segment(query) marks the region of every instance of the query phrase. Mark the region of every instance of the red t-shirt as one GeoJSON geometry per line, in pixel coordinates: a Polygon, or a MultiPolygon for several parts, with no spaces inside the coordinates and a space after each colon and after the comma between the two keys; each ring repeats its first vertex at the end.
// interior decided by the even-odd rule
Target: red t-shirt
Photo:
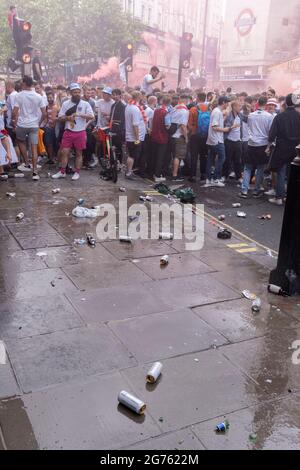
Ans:
{"type": "Polygon", "coordinates": [[[161,107],[161,108],[156,109],[154,113],[152,125],[151,139],[154,143],[163,144],[167,144],[169,139],[169,135],[166,128],[165,123],[165,117],[167,113],[167,111],[165,108],[161,107]]]}

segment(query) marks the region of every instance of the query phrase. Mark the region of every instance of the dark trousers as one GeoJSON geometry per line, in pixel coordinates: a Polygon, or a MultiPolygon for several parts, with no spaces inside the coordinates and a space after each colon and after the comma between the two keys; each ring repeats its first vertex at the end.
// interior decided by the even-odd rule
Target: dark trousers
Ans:
{"type": "Polygon", "coordinates": [[[174,146],[175,148],[172,137],[171,139],[170,137],[167,146],[165,160],[163,170],[163,176],[171,176],[172,174],[171,167],[171,163],[174,157],[174,146]]]}
{"type": "Polygon", "coordinates": [[[96,142],[94,137],[92,133],[93,132],[93,128],[89,127],[86,129],[87,139],[86,148],[83,152],[83,164],[86,165],[91,162],[92,154],[95,153],[95,146],[96,142]]]}
{"type": "Polygon", "coordinates": [[[135,164],[135,168],[139,169],[138,170],[139,175],[143,177],[146,176],[146,170],[151,154],[151,140],[149,134],[146,134],[144,142],[142,143],[142,147],[139,159],[135,164]]]}
{"type": "Polygon", "coordinates": [[[122,135],[117,134],[112,137],[112,144],[115,148],[116,154],[118,160],[122,165],[123,157],[123,148],[122,141],[123,143],[122,135]]]}
{"type": "Polygon", "coordinates": [[[168,144],[163,144],[153,143],[152,146],[152,150],[154,158],[154,176],[159,177],[164,174],[164,168],[167,154],[168,144]]]}
{"type": "Polygon", "coordinates": [[[208,149],[206,144],[207,138],[196,134],[191,136],[190,141],[191,160],[190,167],[190,177],[196,177],[197,172],[198,158],[200,158],[200,169],[201,179],[205,179],[208,149]]]}
{"type": "Polygon", "coordinates": [[[226,159],[223,168],[223,175],[227,178],[232,170],[234,171],[237,179],[241,179],[242,167],[242,142],[240,141],[235,142],[228,139],[225,141],[225,145],[226,159]]]}

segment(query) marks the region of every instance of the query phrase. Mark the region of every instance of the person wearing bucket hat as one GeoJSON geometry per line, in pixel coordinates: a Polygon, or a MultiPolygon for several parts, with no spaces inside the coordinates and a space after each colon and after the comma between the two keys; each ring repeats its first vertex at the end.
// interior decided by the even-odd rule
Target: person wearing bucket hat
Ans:
{"type": "Polygon", "coordinates": [[[104,97],[100,99],[96,102],[96,107],[98,110],[98,114],[97,127],[99,128],[103,128],[108,127],[110,123],[110,119],[111,109],[114,103],[114,101],[112,98],[112,89],[109,87],[104,87],[102,91],[102,95],[104,97]]]}
{"type": "Polygon", "coordinates": [[[66,169],[70,155],[71,149],[75,149],[76,156],[75,165],[75,172],[72,178],[74,181],[79,179],[80,170],[82,165],[82,152],[86,147],[86,127],[87,121],[94,119],[94,113],[89,103],[81,99],[81,86],[77,83],[71,83],[69,89],[71,94],[71,98],[63,103],[58,116],[60,122],[65,123],[65,129],[63,135],[61,146],[62,153],[61,156],[61,166],[59,172],[51,176],[53,179],[66,178],[66,169]]]}

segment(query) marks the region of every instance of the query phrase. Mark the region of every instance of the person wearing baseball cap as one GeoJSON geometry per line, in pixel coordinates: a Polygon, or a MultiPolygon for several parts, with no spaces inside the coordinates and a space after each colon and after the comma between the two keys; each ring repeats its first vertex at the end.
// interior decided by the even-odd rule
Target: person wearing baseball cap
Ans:
{"type": "Polygon", "coordinates": [[[72,178],[73,181],[78,180],[80,175],[80,171],[82,164],[82,152],[86,147],[86,127],[87,121],[94,119],[94,114],[90,104],[88,102],[81,99],[81,86],[77,83],[71,83],[69,88],[71,96],[71,98],[63,103],[58,116],[60,122],[65,123],[65,128],[62,139],[61,146],[61,166],[59,172],[51,176],[53,179],[66,178],[66,169],[72,148],[74,148],[76,153],[75,166],[75,172],[72,178]]]}
{"type": "Polygon", "coordinates": [[[98,110],[97,128],[104,128],[109,127],[110,121],[110,119],[111,109],[114,103],[114,101],[112,98],[112,88],[105,86],[102,91],[102,98],[97,101],[96,103],[96,107],[98,110]]]}

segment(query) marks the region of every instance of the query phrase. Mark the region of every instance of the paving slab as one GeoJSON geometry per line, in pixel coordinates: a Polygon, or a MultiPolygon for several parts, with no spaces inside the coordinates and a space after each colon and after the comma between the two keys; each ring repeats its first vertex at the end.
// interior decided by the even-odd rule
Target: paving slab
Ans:
{"type": "Polygon", "coordinates": [[[206,273],[214,271],[207,265],[196,259],[192,254],[182,253],[178,254],[169,255],[169,264],[165,266],[160,266],[160,261],[161,257],[142,258],[136,261],[136,266],[149,276],[154,280],[188,276],[190,275],[206,273]]]}
{"type": "Polygon", "coordinates": [[[38,443],[41,449],[97,450],[102,449],[117,449],[160,434],[160,429],[154,422],[147,410],[145,416],[138,416],[129,411],[117,402],[118,393],[124,389],[134,394],[134,391],[119,373],[105,375],[87,380],[84,384],[71,384],[31,394],[24,396],[24,403],[38,443]]]}
{"type": "Polygon", "coordinates": [[[300,390],[300,366],[292,363],[292,358],[293,352],[292,346],[294,342],[300,339],[300,329],[288,329],[276,330],[263,337],[221,347],[219,350],[233,363],[239,367],[259,385],[258,392],[260,398],[259,390],[263,389],[268,393],[269,397],[280,396],[288,393],[289,390],[300,390]]]}
{"type": "Polygon", "coordinates": [[[101,326],[85,327],[22,339],[10,339],[6,341],[12,365],[25,393],[51,385],[110,371],[135,365],[136,362],[129,351],[118,341],[107,327],[101,326]]]}
{"type": "Polygon", "coordinates": [[[203,274],[201,275],[187,276],[183,278],[170,279],[157,281],[148,286],[150,290],[162,297],[168,304],[174,308],[183,307],[192,307],[228,300],[232,300],[240,297],[240,295],[224,284],[214,278],[214,274],[203,274]]]}
{"type": "Polygon", "coordinates": [[[192,352],[196,352],[227,343],[227,340],[199,318],[189,309],[181,309],[164,313],[158,313],[128,320],[114,322],[110,322],[109,326],[120,339],[134,355],[140,363],[154,361],[192,352]]]}
{"type": "Polygon", "coordinates": [[[44,269],[47,267],[45,263],[42,258],[36,255],[36,250],[21,250],[23,251],[11,252],[7,253],[5,257],[4,253],[1,258],[2,260],[3,272],[6,274],[23,272],[44,269]]]}
{"type": "Polygon", "coordinates": [[[163,241],[153,240],[137,240],[130,244],[121,242],[117,240],[112,241],[108,241],[103,243],[106,249],[110,251],[116,258],[120,260],[140,258],[146,258],[152,256],[159,256],[167,254],[176,253],[176,250],[171,247],[163,241]]]}
{"type": "Polygon", "coordinates": [[[253,303],[246,299],[241,299],[237,300],[224,302],[206,306],[198,307],[192,310],[201,318],[223,335],[231,342],[236,342],[261,336],[263,336],[274,329],[293,328],[299,324],[294,318],[287,315],[282,311],[279,312],[268,303],[263,303],[262,308],[259,314],[253,314],[251,307],[253,303]]]}
{"type": "Polygon", "coordinates": [[[132,445],[126,448],[128,450],[179,450],[183,451],[188,450],[204,450],[204,447],[196,436],[190,428],[186,428],[179,431],[164,434],[158,437],[149,439],[145,441],[132,445]]]}
{"type": "MultiPolygon", "coordinates": [[[[38,445],[34,436],[33,430],[24,407],[23,401],[19,398],[4,401],[0,401],[0,424],[3,437],[5,444],[7,450],[38,450],[38,445]]],[[[1,448],[1,440],[0,442],[0,450],[1,448]]]]}
{"type": "Polygon", "coordinates": [[[6,360],[6,364],[0,364],[0,398],[6,398],[15,396],[20,394],[20,391],[18,386],[12,369],[9,360],[7,356],[6,360]]]}
{"type": "Polygon", "coordinates": [[[300,450],[300,416],[299,412],[300,400],[300,395],[265,403],[226,415],[226,417],[230,423],[230,427],[226,434],[219,434],[214,432],[215,426],[225,418],[224,416],[193,426],[193,430],[208,450],[300,450]]]}
{"type": "Polygon", "coordinates": [[[158,383],[154,385],[145,385],[145,377],[148,369],[148,365],[128,369],[121,374],[129,380],[137,394],[145,397],[149,411],[161,428],[166,432],[180,429],[191,424],[242,408],[254,403],[256,398],[255,384],[217,350],[211,350],[163,360],[163,373],[158,383]],[[150,392],[145,396],[145,390],[150,392]]]}
{"type": "Polygon", "coordinates": [[[95,289],[84,292],[68,294],[68,297],[86,323],[91,323],[104,322],[112,320],[119,320],[169,310],[168,304],[164,302],[163,298],[151,292],[148,287],[149,283],[145,285],[134,286],[113,286],[110,288],[95,289]]]}
{"type": "Polygon", "coordinates": [[[21,273],[14,277],[10,278],[6,285],[6,291],[11,299],[34,299],[35,296],[48,295],[52,296],[71,291],[77,290],[75,286],[62,271],[61,269],[44,269],[37,271],[29,271],[21,273]]]}
{"type": "Polygon", "coordinates": [[[47,255],[44,259],[46,265],[51,268],[57,268],[66,266],[71,265],[81,264],[83,262],[93,264],[97,264],[115,262],[116,260],[114,256],[110,253],[101,245],[97,243],[94,249],[87,245],[79,246],[68,246],[48,248],[46,249],[47,255]]]}
{"type": "Polygon", "coordinates": [[[80,290],[114,286],[115,285],[128,285],[132,284],[136,285],[144,282],[151,281],[151,278],[137,268],[134,264],[127,261],[115,261],[112,263],[92,264],[83,262],[79,265],[64,266],[63,270],[67,275],[80,290]]]}
{"type": "Polygon", "coordinates": [[[83,322],[76,311],[64,295],[58,295],[53,297],[35,297],[34,301],[25,299],[17,301],[6,302],[0,306],[0,337],[7,338],[20,338],[45,334],[61,330],[66,330],[78,327],[83,326],[83,322]]]}

